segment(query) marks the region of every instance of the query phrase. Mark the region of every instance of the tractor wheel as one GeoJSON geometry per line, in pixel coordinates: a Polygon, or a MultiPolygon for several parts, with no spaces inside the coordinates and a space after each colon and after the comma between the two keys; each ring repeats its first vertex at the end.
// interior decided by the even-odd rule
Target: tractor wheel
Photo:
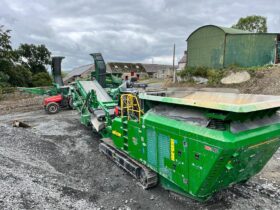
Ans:
{"type": "Polygon", "coordinates": [[[55,114],[59,112],[59,104],[54,102],[51,102],[53,103],[49,103],[46,107],[46,110],[48,114],[55,114]]]}

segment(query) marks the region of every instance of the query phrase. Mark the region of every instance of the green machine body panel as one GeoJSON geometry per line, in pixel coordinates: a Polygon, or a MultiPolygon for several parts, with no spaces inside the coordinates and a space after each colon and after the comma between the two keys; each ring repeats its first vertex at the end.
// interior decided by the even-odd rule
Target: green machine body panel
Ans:
{"type": "Polygon", "coordinates": [[[163,187],[198,200],[206,200],[214,193],[235,183],[246,181],[261,170],[280,146],[280,117],[277,112],[280,102],[280,97],[276,96],[249,95],[241,94],[196,92],[192,93],[185,92],[185,96],[177,97],[163,97],[154,95],[140,94],[139,97],[142,101],[142,106],[146,111],[139,120],[116,117],[112,123],[112,139],[116,147],[129,155],[129,156],[147,166],[158,173],[163,187]]]}
{"type": "Polygon", "coordinates": [[[18,88],[21,92],[22,91],[32,94],[39,95],[45,95],[54,96],[58,94],[59,94],[60,90],[60,86],[56,84],[54,84],[53,87],[48,87],[44,88],[38,87],[30,88],[20,87],[18,88]]]}

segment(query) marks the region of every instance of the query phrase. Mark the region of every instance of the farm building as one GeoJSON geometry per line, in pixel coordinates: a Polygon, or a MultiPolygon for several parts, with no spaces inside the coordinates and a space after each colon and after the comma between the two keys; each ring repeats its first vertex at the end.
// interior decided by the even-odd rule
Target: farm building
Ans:
{"type": "MultiPolygon", "coordinates": [[[[171,65],[152,64],[132,63],[112,62],[108,62],[106,65],[106,72],[114,75],[118,75],[119,77],[120,73],[122,78],[126,80],[131,78],[132,77],[137,77],[138,79],[142,79],[150,77],[163,79],[172,77],[173,73],[173,69],[171,65]]],[[[75,68],[67,74],[63,80],[65,84],[68,84],[78,79],[90,79],[91,75],[91,72],[95,72],[95,68],[94,64],[91,64],[82,66],[75,68]]],[[[174,67],[177,68],[177,66],[174,67]]]]}
{"type": "MultiPolygon", "coordinates": [[[[142,64],[145,70],[149,76],[149,77],[153,78],[164,79],[168,78],[172,78],[173,74],[173,67],[172,65],[156,64],[142,64]]],[[[175,70],[177,67],[178,66],[175,66],[175,70]]]]}
{"type": "Polygon", "coordinates": [[[232,65],[236,65],[244,67],[261,66],[268,64],[280,63],[280,34],[272,33],[251,33],[247,31],[237,30],[237,29],[221,27],[213,25],[207,25],[199,28],[192,33],[190,35],[187,40],[188,46],[188,62],[187,66],[193,67],[194,66],[202,66],[216,68],[223,68],[232,65]]]}
{"type": "Polygon", "coordinates": [[[126,80],[131,78],[132,77],[137,77],[138,79],[142,79],[148,77],[147,73],[146,72],[141,63],[128,63],[114,62],[110,62],[106,65],[107,71],[108,73],[117,74],[122,74],[122,78],[126,80]]]}

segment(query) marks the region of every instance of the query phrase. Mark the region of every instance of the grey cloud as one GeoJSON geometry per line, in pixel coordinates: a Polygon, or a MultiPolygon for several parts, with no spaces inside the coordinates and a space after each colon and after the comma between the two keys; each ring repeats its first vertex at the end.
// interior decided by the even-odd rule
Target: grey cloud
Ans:
{"type": "Polygon", "coordinates": [[[105,0],[101,1],[93,0],[70,0],[66,1],[52,0],[45,1],[41,0],[0,0],[0,25],[3,24],[8,28],[12,29],[13,44],[16,48],[20,43],[44,44],[56,55],[62,55],[67,56],[62,66],[68,70],[76,66],[93,62],[88,53],[101,51],[107,61],[118,61],[149,62],[154,58],[154,62],[171,63],[171,59],[173,43],[177,45],[177,60],[186,48],[186,39],[191,32],[202,25],[211,24],[230,26],[236,22],[239,17],[254,14],[267,16],[269,31],[274,32],[280,31],[279,26],[280,16],[278,10],[280,2],[276,1],[260,1],[238,0],[234,1],[224,0],[206,1],[200,0],[192,1],[170,0],[105,0]]]}

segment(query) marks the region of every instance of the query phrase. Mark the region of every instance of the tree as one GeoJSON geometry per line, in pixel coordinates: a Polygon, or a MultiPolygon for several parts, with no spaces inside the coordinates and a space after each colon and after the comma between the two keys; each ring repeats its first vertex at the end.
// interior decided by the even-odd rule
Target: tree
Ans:
{"type": "Polygon", "coordinates": [[[13,76],[12,77],[11,76],[12,80],[10,78],[9,82],[11,85],[16,86],[25,87],[32,86],[32,74],[29,69],[28,69],[21,65],[15,65],[11,72],[13,76]]]}
{"type": "Polygon", "coordinates": [[[240,18],[237,24],[233,25],[232,28],[249,31],[251,32],[262,33],[266,33],[267,31],[267,21],[266,17],[253,15],[254,16],[248,16],[244,18],[240,18]]]}
{"type": "Polygon", "coordinates": [[[0,59],[6,59],[10,60],[12,59],[14,54],[12,48],[10,38],[11,38],[10,33],[11,30],[5,30],[3,25],[0,25],[0,59]]]}
{"type": "Polygon", "coordinates": [[[0,89],[1,87],[5,87],[9,86],[8,79],[9,81],[9,76],[3,72],[0,71],[0,89]]]}
{"type": "Polygon", "coordinates": [[[38,73],[34,75],[33,75],[32,79],[32,83],[35,87],[46,86],[50,86],[52,84],[52,80],[49,74],[47,73],[49,72],[42,72],[38,73]]]}
{"type": "Polygon", "coordinates": [[[11,79],[10,72],[13,67],[13,53],[10,38],[11,38],[10,34],[10,30],[5,30],[3,25],[0,25],[0,87],[5,87],[10,86],[9,81],[11,79]]]}
{"type": "Polygon", "coordinates": [[[17,53],[20,63],[30,70],[33,74],[36,74],[42,72],[47,72],[47,70],[46,66],[51,64],[51,52],[47,49],[45,45],[37,45],[37,46],[33,44],[21,44],[18,49],[17,53]]]}
{"type": "Polygon", "coordinates": [[[266,17],[253,15],[254,16],[248,16],[244,18],[240,18],[237,24],[232,27],[239,29],[244,30],[246,30],[251,32],[262,33],[266,33],[267,31],[267,21],[266,17]]]}
{"type": "Polygon", "coordinates": [[[5,30],[3,26],[0,25],[0,86],[4,87],[11,86],[42,86],[51,85],[51,78],[47,71],[46,66],[50,64],[51,59],[50,57],[51,53],[44,45],[22,44],[20,46],[17,50],[13,50],[11,45],[11,41],[10,30],[5,30]]]}

